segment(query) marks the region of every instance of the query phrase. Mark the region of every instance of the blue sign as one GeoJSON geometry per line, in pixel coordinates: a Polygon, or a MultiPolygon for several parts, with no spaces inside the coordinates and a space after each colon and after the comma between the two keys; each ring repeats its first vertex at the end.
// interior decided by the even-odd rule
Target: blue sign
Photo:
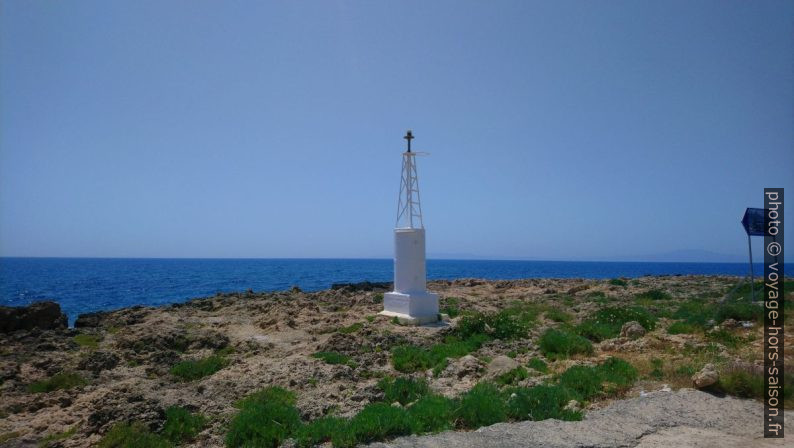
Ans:
{"type": "Polygon", "coordinates": [[[742,221],[744,228],[748,235],[753,236],[764,236],[766,231],[764,218],[765,216],[765,209],[757,208],[747,208],[742,221]]]}

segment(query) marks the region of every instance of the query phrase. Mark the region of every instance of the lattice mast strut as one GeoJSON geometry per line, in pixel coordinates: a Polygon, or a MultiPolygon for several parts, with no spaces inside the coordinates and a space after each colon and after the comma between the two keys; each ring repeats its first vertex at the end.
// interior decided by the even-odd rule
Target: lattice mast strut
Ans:
{"type": "Polygon", "coordinates": [[[411,151],[411,141],[414,137],[409,129],[404,137],[407,142],[407,151],[403,153],[402,168],[400,191],[398,201],[396,228],[424,228],[423,223],[422,213],[419,189],[419,183],[415,158],[419,154],[411,151]]]}

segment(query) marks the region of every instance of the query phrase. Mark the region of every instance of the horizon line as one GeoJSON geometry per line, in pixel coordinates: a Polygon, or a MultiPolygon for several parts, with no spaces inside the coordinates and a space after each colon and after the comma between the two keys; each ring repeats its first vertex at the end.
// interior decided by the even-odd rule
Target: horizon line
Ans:
{"type": "MultiPolygon", "coordinates": [[[[94,256],[0,256],[0,259],[59,259],[66,260],[70,259],[99,260],[393,260],[393,257],[130,257],[120,256],[116,257],[94,256]]],[[[601,260],[597,259],[587,260],[563,259],[539,259],[517,258],[464,258],[428,257],[427,260],[450,261],[500,261],[535,262],[590,263],[652,263],[659,264],[678,263],[701,264],[749,264],[749,262],[727,261],[701,261],[669,260],[662,261],[642,260],[601,260]]],[[[753,265],[763,265],[763,262],[754,262],[753,265]]]]}

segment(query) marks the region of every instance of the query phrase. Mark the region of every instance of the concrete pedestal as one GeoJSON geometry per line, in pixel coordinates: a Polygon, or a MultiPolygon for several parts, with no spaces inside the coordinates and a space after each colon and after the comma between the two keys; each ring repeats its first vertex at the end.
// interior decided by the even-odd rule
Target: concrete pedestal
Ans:
{"type": "Polygon", "coordinates": [[[399,228],[394,231],[395,252],[394,267],[394,291],[384,294],[384,310],[381,314],[398,318],[401,323],[419,325],[438,321],[439,304],[437,295],[426,291],[425,240],[424,228],[399,228]]]}

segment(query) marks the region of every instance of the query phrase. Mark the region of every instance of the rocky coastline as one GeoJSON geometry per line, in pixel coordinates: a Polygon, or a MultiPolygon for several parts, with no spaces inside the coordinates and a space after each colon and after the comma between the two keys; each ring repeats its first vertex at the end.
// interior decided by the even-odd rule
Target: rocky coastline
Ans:
{"type": "MultiPolygon", "coordinates": [[[[201,428],[177,444],[187,447],[227,447],[227,434],[243,397],[273,385],[294,392],[301,421],[308,422],[325,416],[352,417],[369,404],[384,401],[383,378],[406,376],[423,380],[435,394],[457,398],[482,381],[502,381],[506,374],[530,372],[509,378],[510,387],[528,387],[555,382],[569,367],[597,365],[614,356],[625,360],[637,369],[636,379],[627,387],[570,404],[585,415],[616,401],[660,390],[702,388],[719,395],[733,392],[719,380],[728,371],[753,372],[760,364],[762,352],[759,321],[721,311],[731,299],[753,312],[743,304],[738,278],[723,276],[668,276],[605,280],[565,279],[533,279],[506,281],[468,279],[429,282],[429,289],[440,294],[445,321],[434,326],[410,327],[378,314],[383,294],[391,285],[380,283],[337,285],[325,291],[244,292],[223,294],[160,307],[138,307],[80,315],[73,328],[66,327],[66,318],[55,303],[39,303],[26,308],[0,308],[0,447],[79,447],[100,445],[116,424],[134,422],[154,434],[162,433],[169,409],[177,407],[203,417],[201,428]],[[442,343],[469,313],[498,313],[506,309],[520,309],[527,328],[519,338],[490,337],[464,356],[452,356],[433,368],[410,371],[395,369],[394,348],[406,346],[425,348],[442,343]],[[542,346],[541,339],[552,330],[588,337],[593,350],[558,357],[542,346]],[[618,334],[610,334],[594,320],[600,310],[642,308],[653,320],[653,326],[636,320],[620,322],[618,334]],[[716,316],[701,323],[684,312],[697,301],[710,304],[716,316]],[[547,367],[530,367],[538,361],[547,367]]],[[[785,358],[792,365],[791,338],[787,335],[785,358]]]]}

